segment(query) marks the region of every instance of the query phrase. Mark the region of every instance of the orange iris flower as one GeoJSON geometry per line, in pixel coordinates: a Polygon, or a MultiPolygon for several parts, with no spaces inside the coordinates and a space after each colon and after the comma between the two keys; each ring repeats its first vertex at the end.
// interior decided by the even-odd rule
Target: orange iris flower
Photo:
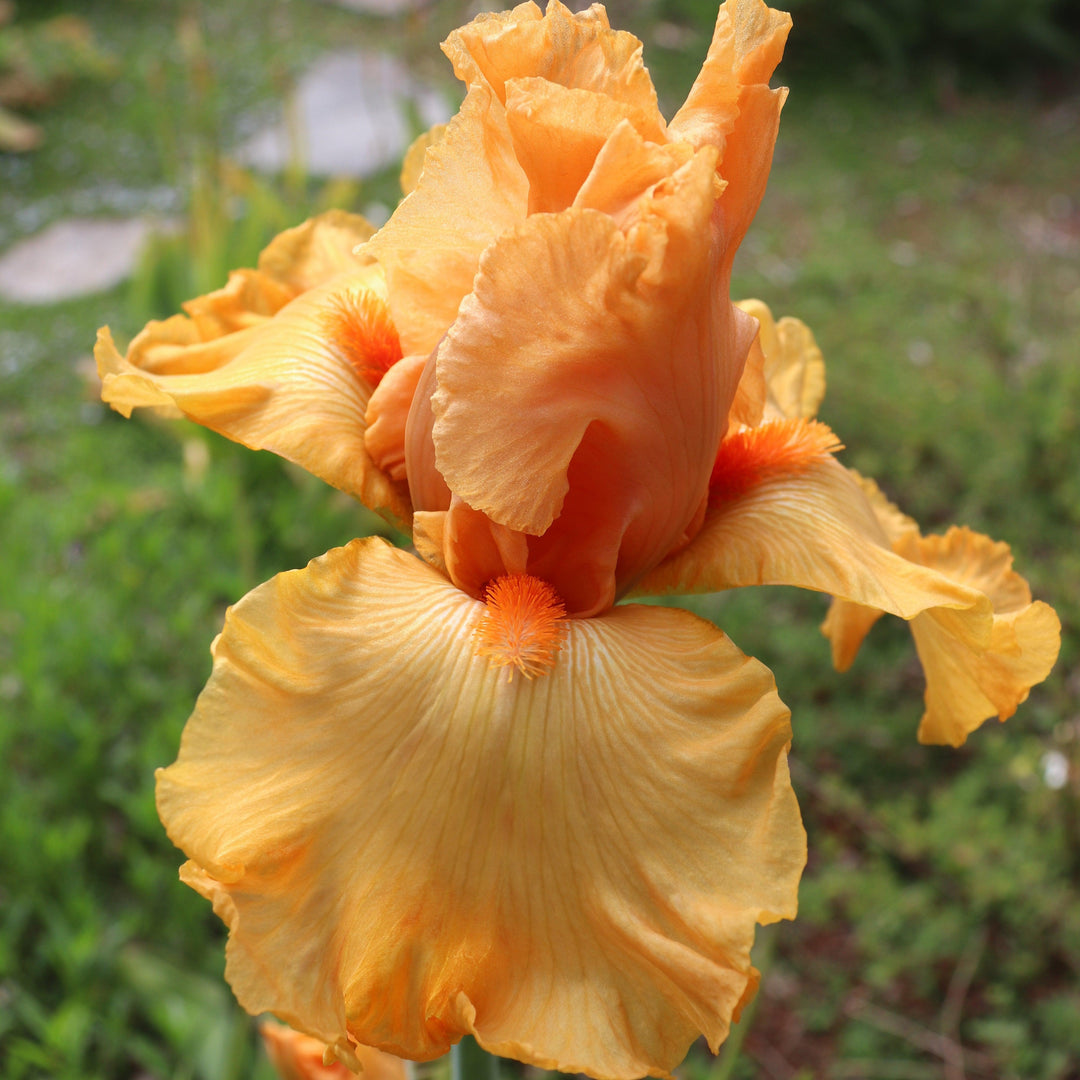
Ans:
{"type": "Polygon", "coordinates": [[[835,595],[826,627],[841,667],[883,610],[910,619],[929,679],[921,739],[959,743],[987,715],[1007,716],[1057,656],[1058,621],[1009,567],[1007,549],[963,530],[925,539],[878,491],[834,461],[837,439],[813,418],[824,389],[823,363],[806,328],[729,298],[731,262],[764,190],[785,91],[768,87],[791,20],[758,0],[730,0],[721,7],[708,56],[684,106],[665,124],[636,39],[610,29],[600,5],[576,15],[557,1],[477,18],[443,45],[468,93],[457,117],[411,150],[402,177],[407,196],[383,230],[336,212],[279,236],[252,269],[140,334],[122,358],[103,329],[96,349],[105,400],[126,414],[139,405],[163,408],[296,462],[411,530],[419,558],[376,539],[358,540],[260,586],[230,610],[176,763],[159,774],[158,809],[171,837],[190,856],[181,873],[231,927],[226,974],[246,1009],[272,1012],[356,1066],[363,1046],[427,1060],[470,1032],[488,1050],[546,1067],[624,1078],[670,1073],[700,1032],[715,1050],[758,985],[750,954],[756,925],[794,916],[806,841],[786,765],[791,725],[770,673],[710,624],[682,610],[619,603],[620,597],[785,582],[835,595]]]}

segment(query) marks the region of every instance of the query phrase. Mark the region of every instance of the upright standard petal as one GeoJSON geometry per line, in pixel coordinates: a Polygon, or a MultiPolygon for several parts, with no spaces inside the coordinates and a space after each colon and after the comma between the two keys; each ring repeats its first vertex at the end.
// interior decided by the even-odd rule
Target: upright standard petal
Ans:
{"type": "Polygon", "coordinates": [[[727,270],[763,196],[771,165],[781,110],[786,98],[786,89],[769,89],[769,79],[780,60],[791,23],[790,14],[769,8],[762,0],[728,0],[720,7],[708,55],[686,101],[669,125],[670,138],[687,140],[696,146],[711,145],[719,151],[717,169],[728,186],[717,204],[714,228],[719,247],[724,251],[724,265],[727,270]]]}
{"type": "Polygon", "coordinates": [[[583,183],[592,170],[598,154],[616,127],[625,121],[642,134],[633,114],[623,104],[602,94],[575,88],[567,88],[540,78],[520,78],[507,84],[507,121],[514,144],[514,152],[529,181],[529,213],[562,211],[571,205],[583,183]]]}
{"type": "Polygon", "coordinates": [[[427,355],[433,350],[455,318],[462,299],[471,291],[480,255],[500,235],[516,226],[527,214],[529,183],[515,157],[503,107],[486,88],[473,88],[442,134],[426,148],[422,170],[412,191],[364,250],[382,265],[387,280],[390,308],[405,354],[427,355]]]}
{"type": "Polygon", "coordinates": [[[416,138],[408,149],[404,157],[399,180],[403,195],[409,196],[416,187],[422,174],[428,150],[432,146],[441,140],[448,126],[444,123],[434,126],[416,138]]]}
{"type": "Polygon", "coordinates": [[[522,4],[507,13],[484,14],[451,34],[442,46],[458,77],[469,86],[487,86],[504,105],[508,95],[507,84],[516,79],[534,77],[566,88],[586,91],[612,99],[631,112],[641,133],[655,143],[663,140],[664,127],[652,81],[642,61],[642,43],[628,32],[611,30],[604,8],[599,3],[575,14],[557,0],[550,0],[543,16],[535,3],[522,4]]]}
{"type": "MultiPolygon", "coordinates": [[[[575,615],[603,611],[637,577],[681,543],[692,523],[699,523],[714,455],[754,326],[725,299],[717,303],[708,245],[701,244],[714,200],[712,152],[701,151],[642,199],[624,231],[603,212],[574,208],[559,215],[535,215],[486,251],[473,291],[439,349],[436,364],[438,388],[432,398],[434,461],[450,490],[465,506],[530,537],[530,571],[553,582],[575,615]]],[[[455,575],[458,585],[474,593],[503,567],[478,568],[476,581],[455,575]]],[[[446,561],[453,575],[456,559],[449,552],[446,561]]],[[[410,427],[410,441],[426,434],[410,427]]]]}
{"type": "MultiPolygon", "coordinates": [[[[142,367],[119,355],[107,330],[101,332],[95,354],[103,382],[102,399],[127,416],[135,407],[169,406],[202,425],[253,448],[273,451],[400,522],[408,522],[411,512],[405,485],[376,467],[365,445],[365,412],[374,386],[368,368],[384,366],[374,354],[395,339],[367,323],[387,319],[384,287],[378,267],[366,267],[304,292],[263,323],[210,342],[200,342],[192,323],[151,324],[143,335],[158,335],[154,366],[142,367]],[[182,338],[167,354],[162,341],[163,325],[182,338]]],[[[142,355],[136,338],[128,357],[142,355]]],[[[399,350],[382,360],[391,362],[401,355],[399,350]]]]}
{"type": "Polygon", "coordinates": [[[790,725],[767,669],[740,654],[717,629],[685,612],[653,607],[620,607],[597,619],[570,621],[554,666],[534,680],[488,663],[474,636],[486,609],[413,557],[376,540],[357,541],[257,589],[232,609],[215,647],[213,674],[184,733],[178,762],[159,774],[158,805],[171,837],[191,858],[182,874],[231,926],[226,973],[244,1007],[269,1012],[344,1052],[360,1043],[417,1058],[433,1058],[469,1031],[489,1050],[547,1067],[626,1078],[669,1072],[701,1031],[715,1048],[757,983],[749,958],[755,923],[793,916],[806,843],[786,767],[790,725]]]}

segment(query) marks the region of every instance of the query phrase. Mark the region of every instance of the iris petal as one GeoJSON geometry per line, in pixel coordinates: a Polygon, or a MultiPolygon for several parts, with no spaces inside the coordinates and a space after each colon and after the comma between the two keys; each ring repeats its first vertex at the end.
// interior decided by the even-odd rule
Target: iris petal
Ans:
{"type": "Polygon", "coordinates": [[[722,146],[726,137],[734,128],[739,117],[740,94],[748,87],[767,84],[782,55],[792,19],[788,13],[770,8],[761,0],[728,0],[720,6],[706,60],[691,89],[686,101],[673,119],[670,126],[674,137],[687,139],[698,145],[706,143],[722,146]]]}
{"type": "MultiPolygon", "coordinates": [[[[767,305],[757,299],[736,302],[739,308],[759,321],[759,334],[756,342],[765,388],[747,387],[745,392],[756,400],[759,394],[764,396],[764,408],[755,419],[743,421],[754,425],[764,419],[814,419],[825,395],[826,380],[824,359],[811,331],[801,320],[788,316],[776,321],[767,305]]],[[[744,390],[743,383],[753,376],[754,365],[748,359],[747,370],[740,385],[740,393],[744,390]]]]}
{"type": "Polygon", "coordinates": [[[504,110],[487,89],[471,89],[456,116],[426,149],[421,172],[413,190],[364,250],[382,264],[387,279],[390,309],[405,354],[429,354],[454,320],[462,299],[470,292],[481,253],[499,236],[526,217],[529,184],[514,155],[504,110]]]}
{"type": "Polygon", "coordinates": [[[406,1064],[400,1059],[369,1047],[357,1047],[354,1053],[349,1053],[349,1066],[338,1060],[327,1061],[329,1048],[319,1041],[280,1024],[268,1021],[261,1024],[259,1028],[267,1054],[281,1080],[352,1080],[356,1073],[361,1070],[365,1080],[407,1080],[406,1064]]]}
{"type": "MultiPolygon", "coordinates": [[[[107,329],[100,332],[95,354],[103,381],[102,398],[127,416],[134,407],[166,406],[250,448],[273,451],[399,521],[407,522],[411,513],[404,482],[396,482],[375,466],[364,444],[364,416],[372,388],[359,377],[347,351],[336,339],[326,316],[334,310],[333,297],[355,290],[383,290],[379,268],[367,267],[308,290],[260,324],[208,342],[199,342],[194,324],[182,317],[148,327],[144,334],[155,338],[155,362],[141,367],[118,354],[107,329]]],[[[143,355],[133,344],[130,354],[143,355]]]]}
{"type": "Polygon", "coordinates": [[[790,585],[820,591],[910,618],[931,607],[970,612],[964,636],[981,640],[989,635],[989,603],[979,591],[895,554],[855,478],[829,456],[792,472],[769,475],[739,496],[709,506],[701,531],[685,549],[664,562],[640,582],[636,591],[642,595],[705,592],[754,585],[790,585]]]}
{"type": "MultiPolygon", "coordinates": [[[[1032,599],[1027,582],[1013,570],[1009,546],[965,528],[952,528],[943,536],[921,536],[916,524],[887,499],[873,481],[855,476],[896,553],[915,563],[985,594],[993,609],[989,639],[975,642],[959,633],[954,616],[933,608],[911,620],[911,629],[926,678],[925,709],[918,732],[919,742],[959,746],[983,721],[996,715],[1002,721],[1011,716],[1033,686],[1045,679],[1054,665],[1060,648],[1060,622],[1050,606],[1032,599]]],[[[845,671],[853,662],[863,639],[882,612],[875,608],[834,599],[822,629],[831,642],[835,667],[845,671]]]]}
{"type": "Polygon", "coordinates": [[[620,587],[669,552],[699,509],[724,419],[751,336],[741,331],[754,325],[726,301],[714,307],[708,248],[699,242],[713,203],[711,154],[700,153],[651,196],[638,221],[624,233],[606,214],[574,208],[558,215],[535,215],[486,251],[473,290],[437,354],[437,389],[433,398],[435,461],[452,492],[502,525],[538,538],[547,559],[554,544],[575,560],[595,563],[599,588],[570,611],[580,614],[608,607],[620,587]],[[585,523],[576,515],[595,508],[593,498],[567,501],[572,463],[582,487],[604,495],[603,521],[585,523]],[[534,333],[540,316],[546,333],[534,333]]]}
{"type": "Polygon", "coordinates": [[[921,743],[961,746],[970,732],[994,715],[1002,721],[1013,715],[1033,687],[1045,679],[1056,662],[1060,647],[1060,619],[1047,604],[1032,600],[1026,582],[1012,570],[1008,546],[964,528],[952,528],[943,536],[925,536],[918,544],[919,561],[986,591],[995,605],[992,636],[988,647],[977,648],[958,638],[950,625],[933,610],[912,620],[911,629],[926,677],[925,711],[917,732],[921,743]]]}
{"type": "Polygon", "coordinates": [[[793,916],[806,843],[785,765],[790,723],[767,669],[740,654],[717,629],[683,611],[622,607],[594,620],[572,620],[554,668],[532,681],[493,668],[475,653],[472,635],[483,608],[420,561],[375,539],[355,542],[255,590],[231,610],[214,650],[214,672],[185,731],[178,762],[159,774],[158,804],[171,836],[192,858],[183,873],[231,926],[227,975],[245,1008],[270,1011],[328,1044],[364,1044],[419,1058],[434,1057],[468,1031],[490,1050],[540,1065],[615,1078],[667,1073],[701,1031],[715,1048],[757,983],[749,958],[755,923],[793,916]]]}
{"type": "Polygon", "coordinates": [[[515,156],[527,175],[530,186],[528,212],[556,212],[569,207],[592,169],[598,154],[613,130],[624,121],[633,122],[622,103],[605,95],[577,88],[567,88],[540,78],[521,78],[507,84],[507,120],[514,143],[515,156]]]}
{"type": "Polygon", "coordinates": [[[762,0],[727,0],[719,9],[708,56],[685,102],[669,125],[670,138],[690,141],[695,146],[712,145],[720,151],[718,169],[729,187],[718,206],[718,222],[724,245],[732,257],[746,231],[762,197],[772,161],[772,154],[786,90],[769,88],[768,82],[781,57],[791,22],[790,14],[768,8],[762,0]]]}
{"type": "Polygon", "coordinates": [[[599,4],[575,14],[557,0],[550,0],[544,15],[534,3],[521,4],[509,12],[482,15],[450,35],[443,47],[458,77],[467,84],[489,86],[501,102],[507,102],[506,82],[523,77],[538,77],[567,88],[584,90],[610,97],[635,113],[635,124],[651,141],[662,142],[664,126],[652,81],[642,61],[642,43],[628,32],[611,30],[604,10],[599,4]]]}
{"type": "Polygon", "coordinates": [[[278,235],[259,256],[258,269],[299,293],[325,282],[342,273],[354,270],[361,264],[354,250],[373,235],[374,229],[363,217],[338,209],[332,209],[278,235]]]}

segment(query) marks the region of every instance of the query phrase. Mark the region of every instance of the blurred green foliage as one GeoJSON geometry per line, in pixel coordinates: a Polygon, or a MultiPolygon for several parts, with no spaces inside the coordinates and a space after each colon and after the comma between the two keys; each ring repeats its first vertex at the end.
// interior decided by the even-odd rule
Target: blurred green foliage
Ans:
{"type": "Polygon", "coordinates": [[[331,181],[316,189],[301,176],[283,180],[263,178],[221,159],[195,174],[189,195],[187,212],[180,229],[164,229],[149,237],[129,285],[130,325],[138,326],[153,318],[165,318],[177,311],[184,300],[207,293],[221,286],[232,269],[255,265],[261,251],[277,233],[332,207],[354,209],[360,197],[360,185],[348,179],[331,181]]]}
{"type": "Polygon", "coordinates": [[[12,0],[0,0],[0,152],[26,152],[40,145],[42,130],[10,110],[17,108],[41,108],[49,103],[75,80],[88,78],[105,79],[115,74],[116,68],[113,60],[96,46],[86,22],[73,15],[63,15],[27,26],[14,24],[15,6],[12,0]]]}
{"type": "MultiPolygon", "coordinates": [[[[823,598],[776,588],[700,599],[691,604],[772,667],[794,717],[793,772],[812,852],[797,922],[774,927],[755,953],[766,974],[737,1055],[693,1055],[684,1072],[691,1079],[948,1076],[962,1047],[967,1075],[1009,1080],[1067,1080],[1080,1075],[1080,559],[1080,367],[1080,106],[1070,97],[1044,104],[962,96],[944,113],[919,96],[868,99],[844,85],[811,88],[792,86],[769,194],[736,265],[735,290],[809,322],[830,364],[824,418],[846,442],[845,462],[871,475],[929,530],[960,520],[1013,544],[1019,568],[1063,616],[1065,645],[1056,671],[1006,726],[987,725],[959,752],[916,744],[922,680],[905,626],[883,620],[848,675],[833,673],[818,626],[823,598]]],[[[103,45],[127,59],[103,122],[98,105],[73,96],[43,116],[49,139],[33,159],[0,160],[0,243],[103,192],[144,208],[167,186],[179,229],[152,247],[130,287],[42,309],[0,307],[0,987],[0,1075],[9,1078],[269,1078],[249,1025],[221,981],[223,930],[206,903],[175,879],[180,856],[164,836],[153,807],[153,769],[174,759],[181,728],[209,671],[209,646],[227,606],[259,582],[381,525],[354,502],[267,454],[254,454],[186,424],[123,420],[103,409],[83,371],[95,326],[109,322],[122,338],[251,261],[270,233],[297,222],[326,201],[391,200],[392,176],[355,190],[318,188],[299,175],[263,181],[232,170],[220,155],[248,112],[280,94],[290,75],[321,49],[374,42],[432,63],[435,40],[461,18],[461,5],[435,3],[425,24],[380,24],[302,0],[236,0],[223,6],[97,0],[80,6],[103,45]]],[[[649,45],[664,100],[677,100],[700,56],[649,45]]],[[[810,0],[792,38],[814,33],[810,0]]],[[[642,5],[643,34],[655,27],[655,8],[642,5]]]]}
{"type": "MultiPolygon", "coordinates": [[[[1080,65],[1080,10],[1072,0],[955,0],[948,4],[929,0],[790,0],[782,6],[791,12],[799,31],[793,36],[784,61],[784,71],[823,75],[826,79],[859,74],[863,80],[879,80],[881,76],[909,82],[930,72],[949,72],[964,80],[999,86],[1005,80],[1054,73],[1063,78],[1080,65]]],[[[659,17],[704,33],[711,32],[717,6],[706,0],[657,0],[659,17]]]]}

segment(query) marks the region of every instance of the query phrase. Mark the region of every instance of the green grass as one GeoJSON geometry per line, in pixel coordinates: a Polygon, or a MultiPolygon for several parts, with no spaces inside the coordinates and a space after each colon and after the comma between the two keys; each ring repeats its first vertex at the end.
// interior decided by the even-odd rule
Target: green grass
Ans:
{"type": "MultiPolygon", "coordinates": [[[[848,675],[832,673],[818,625],[826,607],[821,597],[776,588],[704,599],[694,604],[772,668],[795,720],[794,777],[811,841],[798,921],[775,928],[760,1001],[737,1059],[692,1058],[688,1077],[939,1077],[958,1041],[971,1050],[966,1075],[1046,1080],[1080,1076],[1080,825],[1080,559],[1075,542],[1080,511],[1080,209],[1074,187],[1080,166],[1078,105],[960,98],[945,110],[920,95],[884,99],[796,84],[784,119],[770,192],[737,264],[735,290],[809,322],[827,356],[830,384],[822,416],[848,445],[843,460],[871,475],[929,530],[960,521],[1010,543],[1037,596],[1055,604],[1066,628],[1058,669],[1006,726],[987,726],[961,752],[917,746],[922,681],[906,627],[883,621],[848,675]],[[1071,761],[1070,782],[1056,791],[1043,783],[1043,756],[1054,750],[1071,761]]],[[[373,528],[373,518],[354,503],[266,454],[253,454],[189,426],[124,420],[102,408],[81,371],[99,323],[133,334],[145,303],[123,290],[48,308],[0,308],[0,906],[0,1072],[5,1078],[266,1077],[246,1021],[221,982],[223,930],[205,902],[175,880],[179,860],[153,812],[153,769],[173,759],[181,728],[209,671],[209,647],[227,605],[260,581],[373,528]]],[[[0,245],[64,213],[181,206],[181,187],[210,139],[227,141],[279,92],[288,75],[324,48],[380,40],[450,86],[448,69],[421,40],[322,4],[234,0],[205,23],[205,54],[184,53],[177,27],[191,4],[99,0],[80,6],[104,46],[123,60],[123,74],[107,88],[107,122],[88,95],[75,94],[41,117],[49,141],[33,158],[0,161],[0,245]]],[[[429,36],[436,39],[457,20],[455,5],[436,5],[429,36]]],[[[389,176],[354,196],[388,198],[389,176]]],[[[677,100],[684,62],[663,99],[677,100]]]]}

